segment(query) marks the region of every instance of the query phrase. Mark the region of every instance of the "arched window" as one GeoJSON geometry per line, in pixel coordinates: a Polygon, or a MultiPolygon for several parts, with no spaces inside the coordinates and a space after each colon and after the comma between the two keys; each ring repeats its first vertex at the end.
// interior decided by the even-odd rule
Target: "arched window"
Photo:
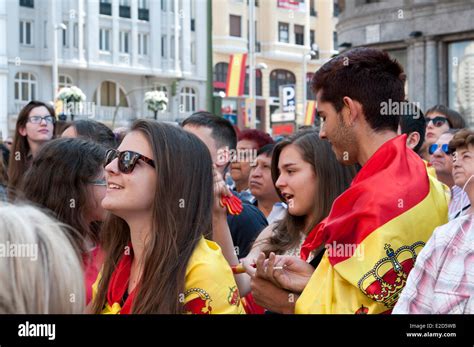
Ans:
{"type": "Polygon", "coordinates": [[[225,62],[220,62],[215,65],[214,72],[214,87],[217,91],[226,89],[226,85],[228,70],[228,66],[229,64],[225,62]]]}
{"type": "Polygon", "coordinates": [[[279,86],[289,84],[294,84],[296,83],[296,79],[294,74],[290,71],[282,69],[276,69],[271,72],[270,77],[270,96],[273,97],[279,97],[279,86]]]}
{"type": "Polygon", "coordinates": [[[196,93],[194,89],[190,87],[184,87],[181,89],[180,96],[180,101],[181,109],[185,112],[195,112],[196,110],[196,93]]]}
{"type": "Polygon", "coordinates": [[[20,101],[30,101],[36,99],[36,85],[37,87],[36,77],[32,73],[24,72],[19,72],[15,74],[14,83],[14,90],[15,100],[20,101]]]}
{"type": "Polygon", "coordinates": [[[123,89],[117,83],[110,81],[103,81],[94,94],[93,101],[100,106],[110,106],[114,107],[118,105],[122,107],[129,107],[126,95],[123,89]]]}

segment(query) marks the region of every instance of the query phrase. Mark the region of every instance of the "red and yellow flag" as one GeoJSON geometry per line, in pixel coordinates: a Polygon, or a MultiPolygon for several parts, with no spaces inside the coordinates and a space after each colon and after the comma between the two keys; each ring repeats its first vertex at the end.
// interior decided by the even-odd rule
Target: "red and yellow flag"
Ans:
{"type": "Polygon", "coordinates": [[[230,56],[230,60],[226,86],[226,97],[237,97],[243,95],[245,81],[246,71],[246,62],[247,54],[235,54],[230,56]]]}
{"type": "Polygon", "coordinates": [[[315,116],[315,108],[316,102],[311,100],[309,100],[306,105],[305,116],[304,125],[312,125],[314,124],[315,116]]]}
{"type": "Polygon", "coordinates": [[[302,258],[306,259],[312,251],[325,244],[325,254],[296,304],[295,313],[389,313],[396,303],[418,254],[437,226],[447,223],[449,195],[447,187],[438,181],[427,168],[424,162],[406,146],[406,135],[402,135],[385,143],[366,163],[345,192],[335,200],[328,217],[309,234],[301,250],[302,258]]]}

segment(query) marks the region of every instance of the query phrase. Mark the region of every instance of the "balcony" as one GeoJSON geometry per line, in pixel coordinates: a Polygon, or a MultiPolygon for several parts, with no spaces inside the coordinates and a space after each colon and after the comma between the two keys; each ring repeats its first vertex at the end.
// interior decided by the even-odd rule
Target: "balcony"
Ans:
{"type": "Polygon", "coordinates": [[[112,8],[110,3],[105,3],[101,2],[100,5],[100,14],[104,15],[108,15],[111,16],[112,14],[112,8]]]}
{"type": "Polygon", "coordinates": [[[124,6],[120,5],[119,8],[119,16],[123,18],[131,18],[130,10],[130,6],[124,6]]]}
{"type": "Polygon", "coordinates": [[[149,21],[149,10],[145,8],[139,8],[138,11],[138,19],[140,20],[149,21]]]}

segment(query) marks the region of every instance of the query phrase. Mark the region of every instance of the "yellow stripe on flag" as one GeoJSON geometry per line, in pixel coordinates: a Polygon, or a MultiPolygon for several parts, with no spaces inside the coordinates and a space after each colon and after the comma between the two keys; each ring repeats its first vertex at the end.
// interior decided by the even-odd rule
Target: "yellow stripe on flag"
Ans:
{"type": "Polygon", "coordinates": [[[247,54],[235,54],[230,57],[229,69],[226,86],[226,97],[237,97],[242,95],[245,78],[245,66],[246,58],[247,54]]]}
{"type": "Polygon", "coordinates": [[[314,124],[315,106],[316,103],[317,102],[309,100],[311,101],[307,101],[304,125],[312,125],[314,124]]]}

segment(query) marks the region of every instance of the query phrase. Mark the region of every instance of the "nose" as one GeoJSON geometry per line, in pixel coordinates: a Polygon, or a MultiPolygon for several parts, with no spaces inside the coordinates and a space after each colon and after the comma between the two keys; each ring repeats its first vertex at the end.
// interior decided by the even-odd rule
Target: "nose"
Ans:
{"type": "Polygon", "coordinates": [[[282,174],[280,174],[276,182],[275,183],[276,188],[280,189],[280,190],[286,186],[287,186],[287,184],[286,180],[282,174]]]}
{"type": "Polygon", "coordinates": [[[327,136],[325,127],[325,123],[323,121],[320,128],[319,135],[320,139],[327,139],[327,136]]]}
{"type": "Polygon", "coordinates": [[[105,168],[106,176],[111,175],[115,175],[119,174],[118,163],[118,158],[114,158],[110,163],[105,166],[105,168]]]}
{"type": "Polygon", "coordinates": [[[262,175],[261,169],[257,166],[255,166],[255,167],[251,169],[250,176],[253,177],[261,177],[262,175]]]}
{"type": "Polygon", "coordinates": [[[434,157],[443,157],[444,155],[444,151],[443,153],[442,149],[440,145],[435,151],[433,154],[434,157]]]}

